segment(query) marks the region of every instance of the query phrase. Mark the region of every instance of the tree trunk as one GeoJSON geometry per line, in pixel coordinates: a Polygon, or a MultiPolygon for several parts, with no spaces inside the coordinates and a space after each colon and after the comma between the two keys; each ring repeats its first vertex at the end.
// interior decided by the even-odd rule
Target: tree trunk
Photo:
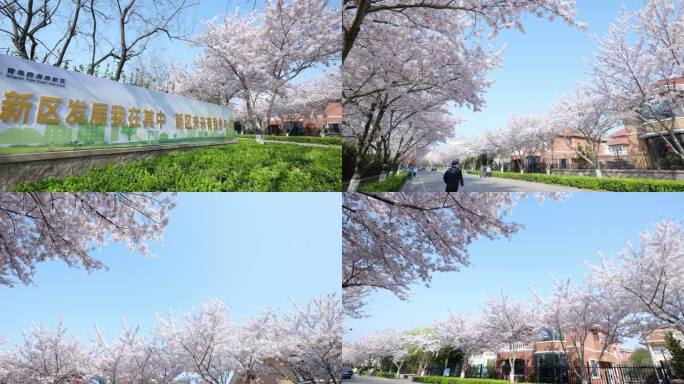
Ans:
{"type": "Polygon", "coordinates": [[[396,377],[399,378],[400,378],[401,373],[401,369],[403,365],[403,360],[398,366],[397,373],[396,377]]]}
{"type": "Polygon", "coordinates": [[[515,360],[514,358],[510,358],[509,360],[510,364],[510,371],[509,378],[511,383],[514,383],[515,381],[515,370],[514,363],[515,365],[515,360]]]}
{"type": "Polygon", "coordinates": [[[362,24],[372,3],[372,0],[360,0],[357,5],[356,12],[352,21],[352,22],[348,28],[343,24],[344,33],[343,42],[342,61],[343,64],[352,48],[355,40],[359,33],[362,24]]]}

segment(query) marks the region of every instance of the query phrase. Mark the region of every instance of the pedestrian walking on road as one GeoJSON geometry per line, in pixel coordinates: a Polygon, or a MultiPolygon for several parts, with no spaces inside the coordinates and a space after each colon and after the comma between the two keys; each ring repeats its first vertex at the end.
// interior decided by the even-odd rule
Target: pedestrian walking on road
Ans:
{"type": "Polygon", "coordinates": [[[445,173],[443,178],[446,185],[446,192],[458,192],[459,186],[464,186],[464,179],[459,159],[454,161],[453,161],[451,166],[445,173]]]}

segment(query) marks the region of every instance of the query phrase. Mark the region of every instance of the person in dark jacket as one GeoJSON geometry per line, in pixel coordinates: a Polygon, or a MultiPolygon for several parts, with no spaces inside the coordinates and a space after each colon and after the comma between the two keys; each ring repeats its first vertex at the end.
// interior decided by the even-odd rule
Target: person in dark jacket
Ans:
{"type": "Polygon", "coordinates": [[[459,186],[464,186],[464,180],[461,167],[459,160],[453,161],[451,166],[445,173],[443,178],[446,185],[446,192],[458,192],[459,186]]]}

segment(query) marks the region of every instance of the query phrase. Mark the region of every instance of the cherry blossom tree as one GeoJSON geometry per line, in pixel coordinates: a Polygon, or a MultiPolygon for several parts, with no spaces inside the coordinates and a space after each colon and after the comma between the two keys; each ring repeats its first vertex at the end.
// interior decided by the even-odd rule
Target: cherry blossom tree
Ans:
{"type": "Polygon", "coordinates": [[[571,23],[575,21],[575,1],[546,0],[542,1],[488,0],[469,0],[465,1],[437,0],[344,0],[343,26],[344,30],[344,44],[342,56],[344,61],[349,55],[356,42],[364,39],[373,23],[381,23],[392,17],[396,18],[395,22],[387,25],[385,29],[423,29],[436,33],[457,33],[462,26],[456,21],[466,17],[485,23],[496,33],[500,29],[514,27],[523,30],[521,16],[526,13],[548,18],[560,17],[571,23]]]}
{"type": "Polygon", "coordinates": [[[268,0],[262,13],[254,11],[244,16],[239,13],[226,16],[220,25],[211,20],[206,26],[206,32],[196,39],[196,44],[204,50],[204,54],[197,59],[190,75],[176,75],[179,82],[175,87],[181,93],[189,92],[197,94],[203,91],[206,98],[214,98],[226,104],[234,97],[238,97],[246,118],[245,122],[253,131],[262,132],[268,126],[277,99],[282,96],[287,85],[306,71],[318,65],[326,65],[337,59],[340,50],[339,33],[339,9],[333,8],[329,0],[300,0],[296,1],[268,0]],[[211,84],[205,85],[207,79],[212,79],[211,84]]]}
{"type": "Polygon", "coordinates": [[[495,152],[507,152],[513,155],[520,163],[520,173],[524,173],[525,169],[525,163],[528,156],[541,155],[545,150],[547,143],[545,136],[541,135],[541,130],[543,122],[541,117],[532,115],[514,115],[509,118],[508,126],[503,130],[494,133],[495,137],[489,136],[489,140],[497,143],[495,152]]]}
{"type": "Polygon", "coordinates": [[[553,107],[551,112],[558,126],[567,127],[563,132],[567,146],[590,164],[595,170],[597,177],[602,177],[600,155],[602,154],[604,141],[610,131],[614,130],[618,126],[620,119],[619,110],[612,99],[599,93],[585,85],[578,85],[573,95],[563,95],[560,101],[553,107]],[[572,140],[577,134],[584,140],[578,144],[577,140],[572,140]]]}
{"type": "MultiPolygon", "coordinates": [[[[440,0],[346,0],[343,6],[344,45],[343,50],[343,83],[345,110],[345,128],[350,132],[356,151],[348,191],[355,191],[361,179],[364,159],[373,154],[381,154],[389,141],[384,138],[382,132],[387,129],[393,111],[413,106],[415,112],[448,106],[464,107],[477,111],[484,105],[483,94],[492,83],[486,76],[500,63],[500,52],[482,45],[487,35],[494,36],[499,29],[517,27],[523,31],[522,16],[527,13],[551,19],[559,16],[571,24],[582,26],[575,22],[575,1],[559,0],[531,1],[470,0],[466,1],[440,0]]],[[[439,131],[426,138],[436,143],[450,139],[449,124],[438,124],[439,131]]],[[[396,125],[408,129],[422,124],[414,124],[410,122],[396,125]]]]}
{"type": "MultiPolygon", "coordinates": [[[[343,302],[346,314],[353,317],[360,317],[365,297],[372,291],[380,289],[388,290],[401,299],[406,299],[410,294],[410,286],[417,283],[429,285],[432,273],[455,271],[470,264],[467,246],[478,238],[510,238],[521,227],[517,224],[504,221],[504,216],[512,210],[518,200],[527,194],[493,193],[432,193],[410,194],[378,193],[364,194],[346,192],[343,196],[342,213],[342,272],[343,302]]],[[[552,194],[553,199],[564,199],[563,194],[552,194]]],[[[543,199],[545,195],[537,194],[537,198],[543,199]]]]}
{"type": "Polygon", "coordinates": [[[436,143],[445,141],[452,136],[454,127],[459,121],[443,106],[427,109],[416,109],[416,104],[412,104],[410,108],[400,108],[391,110],[388,116],[387,123],[384,128],[379,134],[379,141],[376,149],[386,172],[398,168],[409,155],[417,153],[436,143]]]}
{"type": "MultiPolygon", "coordinates": [[[[519,348],[537,340],[539,333],[539,320],[530,303],[510,298],[505,293],[501,292],[500,296],[486,299],[482,307],[484,329],[487,339],[491,342],[493,347],[499,351],[509,351],[519,348]]],[[[514,383],[514,362],[515,356],[511,354],[509,360],[510,368],[510,381],[514,383]]]]}
{"type": "Polygon", "coordinates": [[[677,117],[681,118],[684,92],[684,8],[679,0],[649,0],[643,9],[633,13],[625,12],[615,23],[611,24],[607,36],[597,39],[599,48],[592,63],[592,72],[594,76],[597,90],[616,103],[637,123],[648,123],[652,129],[672,150],[677,155],[684,159],[684,144],[681,137],[677,138],[677,117]]]}
{"type": "Polygon", "coordinates": [[[235,323],[230,321],[224,302],[212,300],[177,317],[171,310],[167,316],[159,318],[151,333],[145,334],[138,325],[129,325],[125,320],[121,330],[109,341],[96,325],[96,336],[87,349],[79,339],[66,337],[66,328],[60,323],[54,331],[35,326],[25,335],[23,344],[8,350],[0,349],[0,379],[19,384],[38,383],[65,384],[73,380],[90,380],[112,383],[138,383],[181,384],[198,383],[226,384],[237,378],[246,384],[257,382],[262,377],[296,380],[297,371],[307,375],[307,379],[336,383],[341,359],[341,308],[339,298],[334,294],[311,300],[307,306],[302,308],[295,306],[289,311],[266,310],[235,323]]]}
{"type": "Polygon", "coordinates": [[[350,345],[350,350],[354,352],[350,362],[355,366],[365,367],[370,366],[379,365],[382,359],[390,357],[397,368],[397,377],[400,373],[404,363],[408,357],[412,347],[409,343],[409,334],[405,332],[400,332],[392,329],[388,329],[375,332],[350,345]]]}
{"type": "Polygon", "coordinates": [[[341,102],[341,80],[339,70],[330,72],[319,78],[295,84],[287,84],[287,85],[282,97],[277,98],[272,109],[272,114],[284,122],[289,119],[310,118],[314,118],[323,120],[323,126],[327,124],[328,117],[326,113],[326,108],[330,102],[341,102]]]}
{"type": "Polygon", "coordinates": [[[424,376],[427,368],[432,359],[435,357],[440,348],[440,342],[434,327],[430,327],[428,328],[412,332],[406,335],[405,338],[410,350],[411,355],[417,356],[418,367],[417,372],[418,375],[424,376]]]}
{"type": "Polygon", "coordinates": [[[463,354],[463,363],[461,367],[460,377],[464,378],[466,373],[467,363],[470,357],[485,350],[488,345],[488,341],[484,332],[484,327],[480,319],[475,315],[467,313],[455,313],[450,311],[448,317],[444,320],[437,323],[437,334],[443,348],[456,349],[460,350],[463,354]]]}
{"type": "Polygon", "coordinates": [[[111,242],[126,242],[130,251],[136,250],[147,256],[153,256],[148,247],[151,242],[160,241],[169,220],[168,213],[174,206],[174,195],[145,194],[141,193],[1,193],[0,198],[0,209],[3,214],[0,218],[0,284],[11,286],[17,283],[29,284],[33,282],[33,277],[37,263],[49,260],[61,260],[73,267],[83,267],[87,272],[105,267],[100,261],[92,257],[90,253],[111,242]]]}
{"type": "Polygon", "coordinates": [[[17,382],[18,378],[14,377],[14,370],[12,366],[14,359],[13,353],[6,348],[7,341],[0,338],[0,382],[17,382]]]}
{"type": "Polygon", "coordinates": [[[227,311],[223,302],[216,299],[202,304],[198,309],[193,309],[179,319],[171,311],[166,318],[159,318],[156,333],[169,344],[174,345],[182,351],[182,356],[189,364],[189,369],[206,383],[215,384],[229,384],[233,373],[237,369],[238,365],[232,349],[237,338],[236,332],[229,320],[227,311]]]}
{"type": "MultiPolygon", "coordinates": [[[[409,34],[393,29],[386,31],[379,24],[368,27],[370,36],[386,36],[382,39],[370,38],[346,60],[343,70],[343,91],[345,110],[345,128],[353,139],[356,150],[352,180],[348,191],[354,191],[360,178],[361,161],[370,154],[382,152],[377,142],[382,143],[384,133],[392,129],[392,120],[397,127],[405,127],[424,112],[441,111],[449,104],[477,109],[484,104],[483,95],[490,82],[484,76],[497,65],[499,53],[468,42],[466,30],[470,25],[465,19],[460,36],[454,39],[424,31],[409,34]]],[[[432,140],[441,141],[451,134],[451,124],[439,124],[432,140]]],[[[446,120],[440,117],[438,124],[446,120]]]]}
{"type": "Polygon", "coordinates": [[[341,301],[335,293],[323,297],[311,300],[305,308],[300,308],[294,304],[294,313],[287,317],[288,331],[294,336],[295,341],[292,345],[294,349],[291,359],[295,366],[309,373],[311,377],[326,377],[328,381],[335,384],[339,383],[338,374],[341,367],[342,339],[342,316],[341,301]]]}
{"type": "Polygon", "coordinates": [[[77,339],[67,336],[67,328],[60,322],[54,331],[43,327],[34,326],[24,334],[24,342],[16,349],[14,359],[10,364],[11,370],[15,372],[11,375],[20,383],[30,383],[63,384],[77,377],[86,377],[89,372],[90,357],[77,339]]]}
{"type": "Polygon", "coordinates": [[[128,370],[127,348],[124,337],[120,337],[113,341],[108,341],[96,324],[95,329],[96,337],[91,348],[93,356],[96,356],[93,363],[94,370],[98,372],[100,377],[108,382],[115,383],[119,380],[127,380],[128,370]]]}
{"type": "Polygon", "coordinates": [[[587,357],[589,351],[599,353],[597,360],[601,360],[604,354],[613,354],[616,358],[619,351],[613,347],[621,342],[629,333],[631,326],[628,320],[631,310],[619,300],[615,288],[609,285],[603,285],[590,279],[580,286],[573,286],[568,278],[560,281],[556,281],[553,289],[548,299],[537,298],[540,304],[540,321],[554,330],[560,337],[559,343],[561,348],[570,359],[575,359],[580,365],[572,364],[572,368],[583,384],[589,382],[589,372],[582,366],[587,357]],[[590,338],[593,342],[591,349],[586,345],[590,338]],[[594,350],[598,345],[599,351],[594,350]]]}
{"type": "Polygon", "coordinates": [[[626,248],[611,258],[599,254],[600,263],[591,265],[593,279],[607,285],[611,285],[619,290],[616,301],[620,305],[633,311],[651,315],[647,327],[662,326],[674,328],[684,333],[684,261],[684,231],[679,223],[668,218],[655,224],[652,230],[641,233],[637,246],[628,241],[626,248]]]}

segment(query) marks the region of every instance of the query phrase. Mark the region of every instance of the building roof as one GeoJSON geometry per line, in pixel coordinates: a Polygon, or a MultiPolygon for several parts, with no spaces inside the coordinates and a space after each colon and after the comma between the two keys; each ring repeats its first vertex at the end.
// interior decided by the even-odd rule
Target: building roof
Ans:
{"type": "Polygon", "coordinates": [[[647,343],[665,343],[665,336],[666,332],[673,332],[674,335],[680,337],[682,336],[680,332],[674,329],[660,328],[654,330],[647,334],[645,338],[647,343]]]}
{"type": "MultiPolygon", "coordinates": [[[[586,139],[582,133],[578,130],[573,128],[563,128],[563,133],[559,136],[564,137],[573,137],[586,140],[586,139]]],[[[602,138],[602,142],[606,142],[609,141],[605,138],[602,138]]]]}
{"type": "Polygon", "coordinates": [[[628,139],[629,134],[625,128],[623,128],[614,133],[609,136],[609,139],[607,145],[609,146],[624,145],[628,145],[629,143],[629,137],[628,139]]]}
{"type": "Polygon", "coordinates": [[[655,81],[655,86],[674,85],[684,85],[684,77],[676,77],[671,79],[655,81]]]}

